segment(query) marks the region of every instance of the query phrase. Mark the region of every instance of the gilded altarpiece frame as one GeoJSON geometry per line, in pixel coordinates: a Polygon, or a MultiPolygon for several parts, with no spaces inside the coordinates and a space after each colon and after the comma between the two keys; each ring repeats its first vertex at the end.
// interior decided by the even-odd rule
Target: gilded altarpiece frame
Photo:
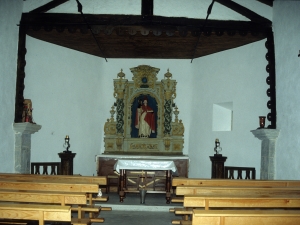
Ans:
{"type": "Polygon", "coordinates": [[[104,141],[105,149],[104,154],[124,154],[147,155],[182,155],[183,151],[184,137],[184,126],[181,120],[178,119],[179,112],[174,100],[176,97],[176,80],[171,79],[172,75],[168,70],[161,81],[158,81],[157,76],[160,69],[145,65],[141,65],[130,69],[133,75],[131,82],[127,80],[122,70],[117,74],[118,78],[114,80],[114,96],[116,100],[110,111],[112,117],[105,122],[104,131],[104,141]],[[153,124],[153,128],[151,127],[151,133],[148,137],[140,136],[139,130],[136,130],[136,117],[138,113],[137,109],[141,107],[146,98],[149,107],[152,111],[153,124]]]}

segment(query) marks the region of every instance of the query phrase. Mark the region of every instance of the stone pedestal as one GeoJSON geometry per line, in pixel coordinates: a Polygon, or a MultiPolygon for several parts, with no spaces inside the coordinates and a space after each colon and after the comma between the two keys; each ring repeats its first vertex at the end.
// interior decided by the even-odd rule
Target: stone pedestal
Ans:
{"type": "Polygon", "coordinates": [[[27,122],[23,123],[15,123],[13,124],[13,128],[15,132],[15,164],[14,168],[16,173],[28,174],[30,173],[31,145],[31,135],[41,129],[41,125],[34,124],[32,123],[27,122]]]}
{"type": "Polygon", "coordinates": [[[275,156],[276,142],[277,138],[279,135],[279,130],[273,129],[256,129],[258,130],[253,130],[251,131],[255,137],[261,140],[262,140],[261,147],[261,162],[260,179],[263,180],[274,180],[275,178],[275,156]]]}
{"type": "Polygon", "coordinates": [[[215,154],[214,156],[210,156],[210,159],[212,163],[212,167],[211,171],[212,171],[211,176],[212,180],[214,178],[222,179],[224,178],[225,170],[224,164],[227,158],[228,157],[225,157],[220,154],[215,154]]]}
{"type": "Polygon", "coordinates": [[[72,153],[72,151],[65,151],[63,152],[58,154],[61,159],[61,175],[73,175],[73,160],[76,154],[77,153],[72,153]]]}

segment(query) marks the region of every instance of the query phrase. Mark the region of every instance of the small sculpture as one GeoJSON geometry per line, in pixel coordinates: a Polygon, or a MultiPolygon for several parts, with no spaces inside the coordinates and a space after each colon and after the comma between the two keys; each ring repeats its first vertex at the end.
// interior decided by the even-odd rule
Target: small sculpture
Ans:
{"type": "Polygon", "coordinates": [[[218,153],[221,152],[222,150],[222,148],[220,146],[220,144],[219,139],[215,139],[215,146],[214,151],[217,153],[214,155],[222,155],[218,153]]]}
{"type": "Polygon", "coordinates": [[[23,107],[22,122],[26,122],[33,123],[32,110],[33,112],[32,103],[30,99],[25,99],[23,103],[23,107]]]}
{"type": "Polygon", "coordinates": [[[63,152],[65,153],[71,153],[71,151],[69,151],[70,145],[69,141],[70,139],[68,135],[66,135],[65,140],[65,144],[64,142],[63,147],[67,150],[65,151],[63,152]]]}

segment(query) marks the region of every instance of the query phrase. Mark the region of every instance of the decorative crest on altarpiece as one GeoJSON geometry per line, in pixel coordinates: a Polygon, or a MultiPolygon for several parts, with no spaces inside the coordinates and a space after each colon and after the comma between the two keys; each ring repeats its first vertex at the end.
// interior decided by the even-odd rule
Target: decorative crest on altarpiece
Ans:
{"type": "Polygon", "coordinates": [[[126,79],[122,69],[118,74],[116,79],[113,80],[114,84],[114,96],[116,100],[110,110],[111,118],[106,121],[104,128],[104,137],[105,149],[104,154],[128,154],[151,155],[182,155],[184,139],[184,126],[181,120],[178,119],[178,108],[174,101],[176,97],[176,89],[177,81],[172,79],[172,75],[168,70],[163,79],[158,82],[157,75],[160,69],[145,65],[141,65],[130,69],[133,75],[131,82],[126,79]],[[173,120],[173,113],[175,118],[173,120]]]}

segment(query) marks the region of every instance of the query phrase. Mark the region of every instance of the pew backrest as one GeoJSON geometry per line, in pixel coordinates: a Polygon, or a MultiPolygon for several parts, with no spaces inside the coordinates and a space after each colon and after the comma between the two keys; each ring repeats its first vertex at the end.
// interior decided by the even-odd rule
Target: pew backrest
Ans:
{"type": "Polygon", "coordinates": [[[107,185],[107,177],[105,176],[84,176],[64,175],[46,175],[30,174],[26,174],[6,173],[0,173],[0,179],[22,180],[28,181],[32,180],[37,181],[35,180],[55,181],[62,181],[67,182],[67,181],[71,182],[86,183],[95,183],[99,185],[107,185]]]}
{"type": "Polygon", "coordinates": [[[0,218],[3,219],[12,219],[27,220],[25,221],[32,220],[37,220],[39,221],[39,225],[44,225],[44,221],[54,221],[71,222],[71,210],[70,206],[53,205],[33,204],[0,203],[0,218]]]}
{"type": "Polygon", "coordinates": [[[0,179],[0,189],[7,190],[19,190],[24,191],[28,190],[33,191],[40,191],[61,192],[75,192],[94,193],[98,193],[99,189],[99,184],[83,183],[65,182],[61,181],[61,182],[39,181],[40,180],[34,181],[20,181],[4,179],[0,179]]]}
{"type": "Polygon", "coordinates": [[[87,197],[85,193],[81,193],[61,192],[55,192],[33,191],[29,191],[9,190],[0,190],[0,201],[11,202],[18,202],[39,203],[54,203],[64,205],[86,205],[87,201],[87,197]]]}
{"type": "Polygon", "coordinates": [[[212,194],[233,195],[231,194],[240,195],[256,195],[271,194],[275,195],[284,194],[288,193],[296,195],[300,195],[300,187],[268,187],[270,188],[254,186],[252,187],[233,187],[227,186],[229,187],[213,186],[199,186],[201,187],[193,186],[178,186],[176,189],[176,195],[178,196],[206,194],[212,194]]]}
{"type": "Polygon", "coordinates": [[[225,195],[212,195],[208,196],[198,195],[184,195],[184,201],[183,205],[187,208],[204,208],[207,210],[210,208],[272,208],[276,209],[281,208],[296,208],[300,209],[300,195],[287,195],[285,196],[267,195],[239,196],[233,195],[223,196],[225,195]]]}
{"type": "Polygon", "coordinates": [[[172,182],[172,186],[176,187],[181,186],[237,186],[235,187],[240,186],[248,187],[252,186],[267,187],[300,187],[300,180],[245,180],[223,179],[205,179],[193,178],[177,177],[173,177],[172,182]]]}

